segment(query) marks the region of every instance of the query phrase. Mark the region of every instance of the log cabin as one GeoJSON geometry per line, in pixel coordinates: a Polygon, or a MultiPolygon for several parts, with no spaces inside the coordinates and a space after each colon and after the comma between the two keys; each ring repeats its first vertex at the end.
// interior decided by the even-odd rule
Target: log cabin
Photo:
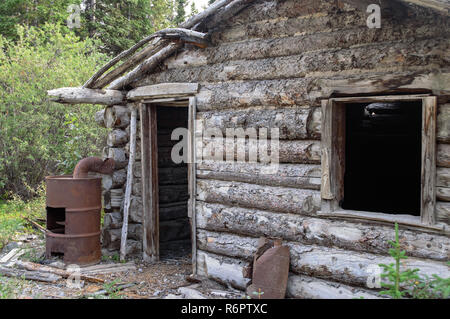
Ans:
{"type": "Polygon", "coordinates": [[[419,268],[422,274],[449,277],[450,175],[450,36],[449,3],[444,0],[381,0],[375,8],[370,0],[218,0],[208,8],[176,28],[160,31],[144,39],[109,62],[81,87],[50,90],[49,94],[56,102],[104,104],[105,108],[95,116],[97,123],[110,129],[103,155],[116,161],[116,172],[103,178],[104,216],[103,247],[111,251],[121,249],[121,255],[139,254],[146,260],[156,260],[172,249],[182,246],[192,250],[193,272],[244,290],[250,281],[249,270],[259,237],[280,238],[289,247],[291,256],[287,295],[292,298],[378,298],[377,289],[369,281],[379,263],[391,263],[388,240],[394,240],[394,222],[399,224],[401,245],[408,257],[402,267],[419,268]],[[234,148],[208,155],[206,151],[225,144],[223,138],[229,129],[244,130],[244,157],[236,156],[234,148]],[[247,160],[251,142],[265,139],[277,156],[275,170],[268,172],[267,167],[272,165],[258,156],[256,160],[247,160]],[[181,134],[186,145],[180,162],[174,160],[181,134]],[[245,136],[252,129],[259,130],[260,136],[245,136]],[[177,128],[188,128],[185,136],[177,128]]]}

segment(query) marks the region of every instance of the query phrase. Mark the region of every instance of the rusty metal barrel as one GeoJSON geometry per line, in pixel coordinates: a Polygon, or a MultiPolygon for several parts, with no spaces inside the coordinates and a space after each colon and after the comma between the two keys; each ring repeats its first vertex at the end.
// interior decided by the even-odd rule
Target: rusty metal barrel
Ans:
{"type": "Polygon", "coordinates": [[[48,176],[46,180],[47,189],[46,193],[47,219],[46,250],[46,256],[49,258],[56,255],[63,256],[63,260],[66,264],[91,265],[100,262],[101,256],[100,233],[101,235],[100,227],[102,203],[101,200],[101,177],[95,177],[72,178],[72,176],[48,176]]]}

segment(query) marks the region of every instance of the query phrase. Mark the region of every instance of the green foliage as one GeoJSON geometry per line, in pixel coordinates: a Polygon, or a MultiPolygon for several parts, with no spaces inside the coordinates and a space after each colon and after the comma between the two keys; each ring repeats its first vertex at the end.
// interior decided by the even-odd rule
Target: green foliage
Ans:
{"type": "Polygon", "coordinates": [[[442,278],[434,274],[431,278],[428,276],[419,277],[408,290],[408,294],[413,298],[418,299],[447,299],[450,295],[450,278],[442,278]]]}
{"type": "Polygon", "coordinates": [[[191,17],[197,15],[199,12],[196,7],[194,0],[191,4],[191,6],[190,11],[191,11],[190,15],[191,17]]]}
{"type": "Polygon", "coordinates": [[[185,21],[186,17],[186,13],[185,9],[186,5],[186,0],[176,0],[176,13],[175,24],[178,25],[185,21]]]}
{"type": "Polygon", "coordinates": [[[66,106],[48,101],[46,90],[68,86],[79,86],[95,72],[108,59],[105,55],[98,52],[92,40],[82,41],[71,33],[65,33],[60,25],[46,24],[41,28],[17,26],[18,41],[12,42],[0,36],[0,170],[0,193],[17,194],[29,198],[34,195],[34,189],[41,184],[45,176],[51,174],[70,173],[79,159],[92,155],[100,155],[101,147],[104,143],[106,131],[95,124],[94,115],[100,108],[87,105],[66,106]]]}
{"type": "MultiPolygon", "coordinates": [[[[68,6],[72,4],[80,4],[81,0],[60,0],[56,1],[52,0],[2,0],[0,3],[0,33],[6,38],[10,40],[18,40],[20,35],[17,33],[16,25],[31,26],[41,26],[46,23],[59,24],[65,24],[66,20],[69,15],[67,11],[68,6]]],[[[68,30],[66,27],[66,33],[68,30]]]]}
{"type": "Polygon", "coordinates": [[[417,299],[430,299],[447,298],[450,294],[450,278],[442,278],[434,274],[431,278],[426,275],[422,276],[418,273],[420,269],[409,269],[402,271],[400,269],[400,264],[401,260],[407,259],[405,252],[400,249],[398,225],[399,224],[395,223],[395,242],[389,241],[390,245],[394,248],[389,249],[389,253],[395,260],[395,262],[388,265],[384,264],[379,265],[384,271],[381,275],[382,278],[389,278],[389,283],[381,283],[382,286],[389,289],[378,292],[382,295],[388,295],[396,299],[399,299],[405,297],[411,297],[417,299]]]}
{"type": "Polygon", "coordinates": [[[112,55],[116,55],[127,49],[146,36],[155,32],[158,30],[172,25],[171,18],[173,7],[172,1],[168,0],[103,0],[97,2],[95,7],[88,7],[85,11],[81,30],[76,30],[85,37],[89,37],[99,39],[102,43],[101,47],[102,51],[112,55]]]}
{"type": "Polygon", "coordinates": [[[14,195],[12,200],[6,201],[0,201],[0,249],[10,241],[17,235],[25,233],[32,233],[36,231],[22,218],[25,216],[33,220],[37,218],[45,218],[45,191],[43,186],[37,188],[37,197],[29,201],[24,201],[16,195],[14,195]]]}
{"type": "Polygon", "coordinates": [[[405,290],[400,289],[400,285],[404,283],[409,283],[418,279],[417,273],[419,269],[410,270],[410,269],[403,271],[400,270],[400,263],[402,259],[407,259],[407,256],[405,255],[405,251],[401,250],[399,240],[399,236],[398,225],[399,224],[395,223],[395,242],[389,240],[389,244],[394,248],[389,249],[389,254],[395,259],[395,263],[392,263],[388,265],[384,264],[378,265],[383,268],[384,272],[381,276],[381,278],[388,278],[390,283],[386,283],[382,282],[381,284],[383,287],[390,288],[387,290],[381,291],[380,294],[385,294],[390,296],[396,299],[402,298],[406,294],[405,290]]]}

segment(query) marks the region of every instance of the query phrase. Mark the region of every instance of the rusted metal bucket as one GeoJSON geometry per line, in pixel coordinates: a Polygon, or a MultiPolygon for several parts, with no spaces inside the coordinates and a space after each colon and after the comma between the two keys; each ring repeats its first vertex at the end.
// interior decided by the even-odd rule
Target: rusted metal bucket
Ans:
{"type": "Polygon", "coordinates": [[[90,265],[100,262],[101,257],[100,236],[100,230],[101,210],[102,206],[101,199],[101,177],[72,178],[72,176],[48,176],[46,180],[47,189],[46,193],[47,219],[46,250],[47,259],[53,255],[63,255],[63,259],[66,264],[90,265]]]}

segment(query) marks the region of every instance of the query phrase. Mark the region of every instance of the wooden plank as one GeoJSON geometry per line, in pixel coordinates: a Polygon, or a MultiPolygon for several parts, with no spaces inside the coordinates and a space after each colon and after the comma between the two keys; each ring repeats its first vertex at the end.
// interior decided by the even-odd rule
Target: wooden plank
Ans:
{"type": "Polygon", "coordinates": [[[147,146],[150,150],[150,192],[151,215],[151,219],[149,225],[150,229],[152,252],[152,259],[156,261],[159,260],[159,198],[158,175],[158,152],[157,139],[158,135],[157,128],[157,105],[149,105],[149,140],[150,144],[147,146]]]}
{"type": "Polygon", "coordinates": [[[391,224],[392,223],[397,223],[400,225],[411,227],[415,229],[428,230],[435,231],[441,233],[445,233],[450,234],[449,230],[442,224],[437,224],[429,225],[422,223],[421,218],[411,215],[401,214],[397,215],[374,212],[357,211],[351,210],[345,210],[341,209],[335,211],[331,213],[319,212],[317,215],[326,218],[338,218],[351,219],[363,221],[372,221],[391,224]]]}
{"type": "Polygon", "coordinates": [[[436,200],[436,191],[435,187],[436,181],[436,125],[437,105],[437,101],[436,97],[425,97],[423,100],[422,110],[423,108],[422,123],[422,141],[421,186],[421,221],[427,225],[434,225],[435,219],[434,209],[436,200]]]}
{"type": "Polygon", "coordinates": [[[122,228],[120,250],[120,259],[121,261],[125,260],[126,254],[126,245],[128,230],[128,221],[133,181],[133,171],[135,162],[136,148],[136,132],[137,110],[135,105],[131,105],[132,110],[131,112],[130,135],[130,148],[126,182],[125,195],[124,207],[123,216],[123,223],[122,228]]]}
{"type": "Polygon", "coordinates": [[[153,251],[152,252],[151,221],[151,216],[150,185],[151,179],[150,172],[151,166],[149,143],[150,145],[149,124],[149,106],[145,104],[140,104],[141,144],[141,182],[142,186],[143,222],[143,259],[147,261],[152,261],[153,251]]]}
{"type": "Polygon", "coordinates": [[[323,118],[322,129],[322,184],[321,189],[322,205],[322,211],[329,213],[335,210],[339,207],[339,202],[343,197],[344,186],[345,154],[345,108],[344,104],[338,103],[333,99],[322,101],[322,114],[323,118]]]}
{"type": "Polygon", "coordinates": [[[128,92],[127,98],[131,100],[140,100],[148,98],[178,97],[183,96],[192,95],[198,92],[199,87],[199,83],[161,83],[154,85],[142,86],[128,92]]]}
{"type": "Polygon", "coordinates": [[[51,97],[50,100],[56,102],[66,104],[93,104],[112,105],[125,103],[126,97],[125,93],[121,91],[117,90],[97,90],[85,88],[77,87],[67,87],[63,88],[60,88],[47,91],[48,95],[51,97]]]}
{"type": "Polygon", "coordinates": [[[195,139],[195,134],[196,130],[195,126],[196,116],[196,98],[192,97],[189,101],[189,111],[188,126],[189,134],[188,147],[188,151],[190,159],[188,163],[188,175],[189,191],[190,197],[188,207],[188,215],[190,219],[192,232],[191,230],[192,259],[193,275],[197,274],[197,242],[196,219],[196,212],[195,214],[197,192],[196,187],[196,162],[195,139]]]}

